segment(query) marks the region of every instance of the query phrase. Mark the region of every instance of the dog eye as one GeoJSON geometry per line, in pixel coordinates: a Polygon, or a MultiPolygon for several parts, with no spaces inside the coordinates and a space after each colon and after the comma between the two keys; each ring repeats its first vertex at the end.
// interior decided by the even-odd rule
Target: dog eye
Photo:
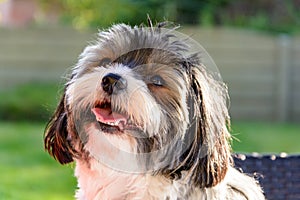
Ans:
{"type": "Polygon", "coordinates": [[[165,82],[161,76],[157,75],[153,76],[150,78],[151,85],[152,84],[156,86],[164,86],[165,84],[165,82]]]}
{"type": "Polygon", "coordinates": [[[111,59],[109,58],[104,58],[99,62],[99,66],[105,66],[111,63],[111,59]]]}

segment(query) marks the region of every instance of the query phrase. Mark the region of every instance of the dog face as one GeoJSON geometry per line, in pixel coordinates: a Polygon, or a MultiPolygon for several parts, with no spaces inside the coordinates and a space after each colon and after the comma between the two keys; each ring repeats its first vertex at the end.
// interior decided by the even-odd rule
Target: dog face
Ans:
{"type": "Polygon", "coordinates": [[[84,50],[65,87],[64,93],[55,113],[48,124],[45,133],[45,147],[53,157],[63,164],[70,163],[74,159],[88,161],[93,158],[116,170],[137,173],[143,173],[148,172],[162,175],[171,179],[181,177],[183,172],[186,178],[196,186],[205,187],[210,187],[215,185],[223,179],[230,164],[230,148],[228,143],[229,137],[227,126],[229,119],[226,105],[227,89],[223,83],[214,79],[201,62],[198,54],[191,54],[189,48],[184,39],[178,38],[174,32],[160,27],[140,28],[136,27],[132,28],[123,24],[114,26],[107,31],[100,32],[98,40],[84,50]]]}

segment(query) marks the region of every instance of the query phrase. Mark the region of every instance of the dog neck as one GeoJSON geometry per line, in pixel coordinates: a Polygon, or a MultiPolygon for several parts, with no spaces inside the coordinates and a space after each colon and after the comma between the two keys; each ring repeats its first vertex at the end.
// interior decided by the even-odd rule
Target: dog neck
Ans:
{"type": "MultiPolygon", "coordinates": [[[[179,194],[179,191],[173,191],[180,189],[176,187],[175,182],[168,179],[162,176],[154,176],[150,174],[146,173],[142,174],[136,174],[116,171],[106,166],[91,158],[87,164],[85,161],[77,160],[76,163],[75,175],[78,180],[78,190],[76,193],[76,198],[81,200],[104,199],[131,199],[175,199],[169,195],[179,194]]],[[[180,191],[181,193],[185,191],[180,191]]]]}
{"type": "Polygon", "coordinates": [[[159,175],[153,175],[148,173],[140,174],[127,173],[114,170],[106,166],[91,158],[88,162],[80,160],[76,160],[76,164],[75,175],[78,181],[78,189],[76,193],[76,199],[81,200],[110,200],[114,199],[123,200],[138,200],[142,199],[153,200],[165,200],[188,199],[192,200],[205,199],[215,200],[224,199],[264,199],[260,189],[254,179],[243,174],[231,167],[228,172],[224,180],[216,186],[209,188],[204,188],[194,187],[184,181],[184,177],[176,182],[159,175]]]}

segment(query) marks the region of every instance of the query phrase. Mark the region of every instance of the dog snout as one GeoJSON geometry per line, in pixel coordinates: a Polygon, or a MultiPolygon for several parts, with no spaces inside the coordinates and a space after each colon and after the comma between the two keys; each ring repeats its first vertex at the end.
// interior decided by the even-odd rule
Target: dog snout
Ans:
{"type": "Polygon", "coordinates": [[[127,86],[127,81],[119,75],[118,74],[110,73],[106,75],[102,78],[102,82],[101,84],[104,91],[110,95],[126,88],[127,86]]]}

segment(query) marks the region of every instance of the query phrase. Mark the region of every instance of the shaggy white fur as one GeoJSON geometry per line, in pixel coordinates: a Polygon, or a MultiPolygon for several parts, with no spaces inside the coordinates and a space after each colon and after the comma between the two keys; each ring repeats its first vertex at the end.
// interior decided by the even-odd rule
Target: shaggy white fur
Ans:
{"type": "Polygon", "coordinates": [[[178,200],[264,200],[263,192],[254,178],[241,173],[234,168],[231,157],[230,136],[228,129],[230,120],[227,106],[228,94],[226,85],[206,68],[201,61],[199,53],[192,53],[186,38],[177,37],[174,30],[164,30],[161,23],[154,27],[131,27],[123,24],[119,24],[106,31],[99,32],[99,39],[84,50],[70,76],[59,104],[45,131],[45,147],[52,156],[62,164],[66,164],[75,161],[76,165],[75,174],[78,180],[78,189],[75,197],[80,200],[178,200]]]}

